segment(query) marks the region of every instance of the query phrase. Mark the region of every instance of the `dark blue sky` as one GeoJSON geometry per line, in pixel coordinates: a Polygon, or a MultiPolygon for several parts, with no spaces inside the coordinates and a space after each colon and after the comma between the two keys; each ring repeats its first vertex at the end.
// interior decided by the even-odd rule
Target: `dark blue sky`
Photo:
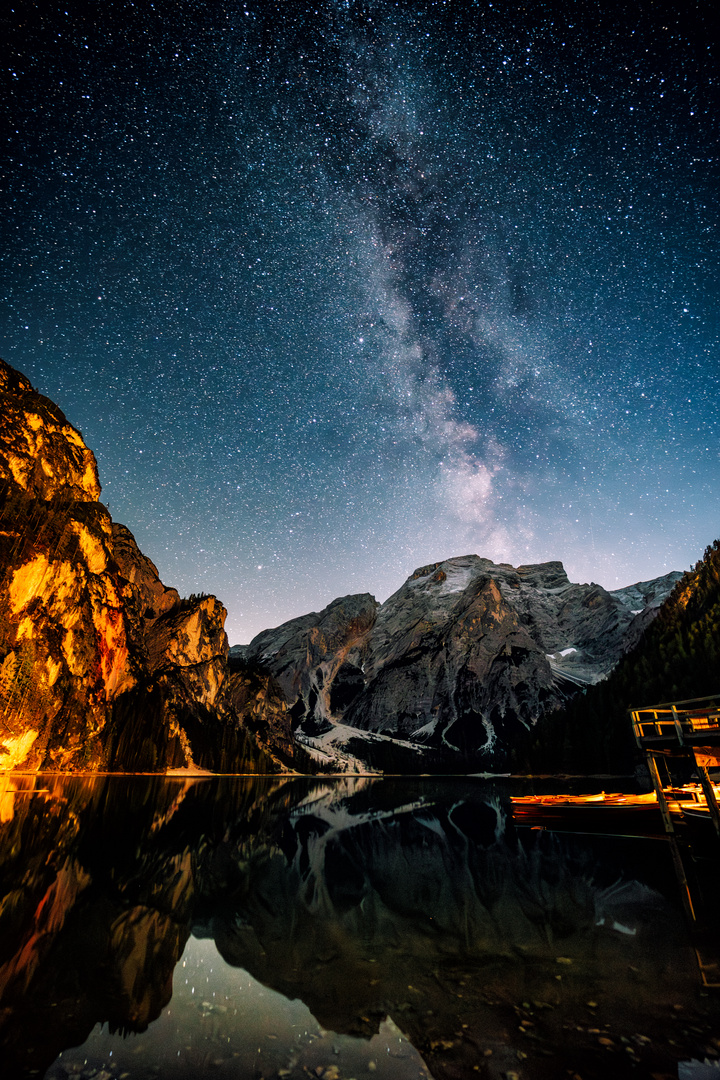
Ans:
{"type": "Polygon", "coordinates": [[[232,643],[347,592],[371,591],[382,600],[419,564],[471,552],[513,564],[561,558],[573,580],[596,580],[611,588],[688,566],[720,532],[718,428],[717,48],[711,3],[688,3],[675,12],[656,3],[431,3],[177,3],[18,5],[4,18],[8,133],[3,171],[0,330],[2,355],[62,407],[98,456],[105,501],[180,592],[215,591],[227,605],[232,643]]]}

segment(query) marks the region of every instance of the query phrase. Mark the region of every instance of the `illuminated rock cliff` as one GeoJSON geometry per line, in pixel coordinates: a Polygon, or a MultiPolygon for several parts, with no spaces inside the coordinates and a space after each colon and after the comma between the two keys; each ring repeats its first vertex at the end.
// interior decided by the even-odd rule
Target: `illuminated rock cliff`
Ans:
{"type": "Polygon", "coordinates": [[[96,460],[80,434],[54,404],[34,390],[27,379],[0,360],[0,769],[162,770],[168,767],[200,766],[212,770],[238,771],[277,768],[276,750],[290,760],[293,748],[284,700],[275,691],[271,676],[229,671],[224,606],[213,596],[181,599],[177,591],[164,586],[153,563],[140,552],[130,531],[113,521],[101,502],[96,460]],[[242,712],[247,713],[251,726],[244,726],[242,712]]]}

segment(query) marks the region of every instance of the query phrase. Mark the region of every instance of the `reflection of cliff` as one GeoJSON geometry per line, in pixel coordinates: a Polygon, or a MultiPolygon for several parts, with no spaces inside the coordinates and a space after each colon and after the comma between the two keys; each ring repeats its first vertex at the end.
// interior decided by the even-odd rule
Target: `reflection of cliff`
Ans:
{"type": "MultiPolygon", "coordinates": [[[[224,829],[224,820],[213,825],[214,800],[198,800],[203,781],[150,781],[5,777],[0,844],[0,1056],[26,1068],[46,1067],[64,1046],[83,1041],[96,1022],[108,1022],[113,1029],[142,1031],[170,999],[173,971],[188,938],[196,896],[198,851],[214,839],[213,828],[224,829]]],[[[252,822],[257,804],[264,804],[277,782],[269,779],[229,794],[225,806],[229,816],[252,822]]]]}
{"type": "Polygon", "coordinates": [[[26,378],[0,360],[0,768],[163,771],[168,766],[197,765],[217,771],[276,771],[279,757],[289,764],[294,754],[286,706],[272,678],[251,665],[243,674],[229,672],[224,606],[212,595],[181,600],[177,592],[164,586],[153,563],[140,552],[130,531],[113,521],[101,502],[96,460],[81,436],[54,404],[34,390],[26,378]]]}
{"type": "MultiPolygon", "coordinates": [[[[129,894],[126,885],[96,859],[88,859],[88,844],[93,848],[91,820],[106,821],[113,800],[105,782],[45,782],[9,778],[14,806],[11,818],[1,827],[4,893],[0,910],[0,1013],[5,1057],[19,1067],[45,1067],[62,1047],[82,1041],[100,1017],[116,1027],[139,1030],[155,1017],[169,996],[172,971],[187,938],[187,894],[192,885],[189,853],[171,856],[166,867],[157,859],[145,864],[143,888],[129,894]],[[37,1035],[41,1023],[42,1042],[37,1035]]],[[[120,870],[124,854],[122,846],[115,850],[120,870]]],[[[129,815],[128,826],[138,823],[129,815]]],[[[154,812],[162,815],[162,802],[154,812]]]]}
{"type": "Polygon", "coordinates": [[[488,1039],[500,1055],[517,1044],[517,1008],[536,1010],[536,1034],[548,1048],[570,1038],[561,1026],[574,1017],[587,1022],[587,1000],[612,990],[612,1008],[624,1030],[650,1032],[695,974],[678,937],[675,915],[658,893],[632,879],[618,882],[618,868],[601,869],[588,853],[541,833],[524,847],[506,833],[502,803],[490,793],[480,800],[472,781],[341,781],[323,784],[300,778],[238,781],[52,780],[10,778],[0,831],[0,1055],[17,1071],[46,1067],[63,1047],[83,1041],[96,1022],[108,1022],[113,1029],[143,1031],[170,998],[172,973],[189,933],[213,937],[223,957],[289,997],[300,997],[324,1025],[337,1032],[372,1033],[389,1014],[429,1061],[436,1076],[463,1075],[488,1039]]]}

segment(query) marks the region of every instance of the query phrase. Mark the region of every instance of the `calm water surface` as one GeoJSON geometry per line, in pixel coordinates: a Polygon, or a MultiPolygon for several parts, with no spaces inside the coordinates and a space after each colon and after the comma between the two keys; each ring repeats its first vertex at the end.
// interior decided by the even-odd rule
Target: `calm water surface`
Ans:
{"type": "Polygon", "coordinates": [[[79,778],[0,778],[0,1075],[65,1080],[157,1080],[162,1077],[357,1080],[484,1077],[493,1080],[617,1077],[720,1080],[720,999],[703,991],[682,911],[668,846],[662,839],[628,840],[515,829],[509,811],[510,782],[469,779],[79,778]]]}

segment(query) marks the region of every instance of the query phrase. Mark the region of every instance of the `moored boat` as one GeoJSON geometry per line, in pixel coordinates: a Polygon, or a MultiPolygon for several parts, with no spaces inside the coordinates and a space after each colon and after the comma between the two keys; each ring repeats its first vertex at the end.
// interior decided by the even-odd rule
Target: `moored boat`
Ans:
{"type": "MultiPolygon", "coordinates": [[[[517,825],[536,827],[640,835],[662,835],[665,829],[655,791],[641,794],[611,793],[602,792],[591,795],[536,795],[511,797],[513,817],[517,825]]],[[[694,808],[703,813],[707,812],[707,802],[699,784],[663,789],[671,816],[679,822],[688,808],[694,808]]]]}

